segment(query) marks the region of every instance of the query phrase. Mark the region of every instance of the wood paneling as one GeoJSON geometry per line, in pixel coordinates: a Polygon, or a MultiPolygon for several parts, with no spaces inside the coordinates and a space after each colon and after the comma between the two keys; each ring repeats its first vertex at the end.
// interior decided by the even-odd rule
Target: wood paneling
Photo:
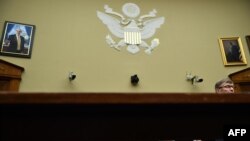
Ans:
{"type": "Polygon", "coordinates": [[[232,80],[234,82],[235,88],[235,92],[238,93],[250,93],[250,68],[246,68],[246,69],[241,70],[237,72],[230,74],[229,76],[232,80]]]}
{"type": "Polygon", "coordinates": [[[0,59],[0,91],[12,91],[17,92],[19,90],[19,86],[20,84],[22,72],[24,71],[24,68],[21,67],[6,61],[0,59]]]}

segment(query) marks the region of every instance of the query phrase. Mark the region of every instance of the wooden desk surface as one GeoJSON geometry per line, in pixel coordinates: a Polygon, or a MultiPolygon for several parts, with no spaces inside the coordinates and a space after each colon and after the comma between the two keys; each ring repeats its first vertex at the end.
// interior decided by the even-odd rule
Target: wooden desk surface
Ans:
{"type": "Polygon", "coordinates": [[[237,104],[238,103],[250,103],[250,94],[225,94],[205,93],[201,94],[183,93],[6,93],[2,92],[0,95],[0,104],[59,104],[213,104],[217,103],[218,104],[233,103],[237,104]]]}

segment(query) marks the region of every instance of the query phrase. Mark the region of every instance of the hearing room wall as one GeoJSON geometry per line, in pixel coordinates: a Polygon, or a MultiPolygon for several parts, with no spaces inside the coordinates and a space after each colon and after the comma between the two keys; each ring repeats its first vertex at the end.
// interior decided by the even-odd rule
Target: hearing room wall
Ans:
{"type": "MultiPolygon", "coordinates": [[[[214,83],[218,80],[225,77],[229,74],[249,67],[249,50],[245,38],[246,35],[250,35],[250,1],[248,0],[140,0],[93,0],[89,1],[85,0],[0,0],[0,31],[2,34],[5,21],[10,21],[36,25],[32,54],[31,59],[5,56],[0,56],[1,59],[15,64],[25,68],[19,90],[21,92],[134,92],[188,92],[186,93],[214,92],[214,83]],[[154,49],[151,55],[145,54],[142,48],[138,54],[131,54],[124,48],[120,51],[110,48],[105,39],[106,34],[111,34],[107,27],[98,19],[96,11],[104,11],[104,5],[108,4],[115,12],[122,13],[122,5],[128,2],[136,3],[141,9],[141,15],[146,14],[153,9],[157,9],[157,17],[165,16],[165,23],[158,29],[153,37],[160,39],[160,45],[154,49]],[[248,64],[244,66],[236,66],[224,67],[218,41],[219,37],[240,37],[242,42],[248,64]],[[205,81],[194,86],[186,80],[186,72],[201,76],[205,81]],[[137,74],[140,80],[137,86],[130,85],[130,76],[137,74]],[[71,70],[77,75],[75,80],[69,82],[68,75],[71,70]]],[[[145,41],[150,43],[153,38],[145,41]]]]}

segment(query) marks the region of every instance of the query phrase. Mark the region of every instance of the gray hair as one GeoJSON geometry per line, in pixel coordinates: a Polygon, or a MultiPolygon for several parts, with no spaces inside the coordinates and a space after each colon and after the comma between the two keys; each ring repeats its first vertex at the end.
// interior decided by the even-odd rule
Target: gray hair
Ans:
{"type": "Polygon", "coordinates": [[[215,88],[215,89],[219,89],[223,83],[226,83],[233,84],[233,81],[229,78],[225,78],[221,80],[217,82],[216,81],[215,88]]]}

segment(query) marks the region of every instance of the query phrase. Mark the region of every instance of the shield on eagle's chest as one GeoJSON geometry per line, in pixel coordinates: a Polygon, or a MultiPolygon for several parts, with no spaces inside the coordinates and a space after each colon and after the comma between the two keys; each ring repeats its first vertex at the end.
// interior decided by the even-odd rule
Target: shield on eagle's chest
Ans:
{"type": "Polygon", "coordinates": [[[124,30],[124,40],[126,44],[134,45],[138,45],[141,44],[141,36],[140,29],[137,27],[125,27],[124,30]]]}

